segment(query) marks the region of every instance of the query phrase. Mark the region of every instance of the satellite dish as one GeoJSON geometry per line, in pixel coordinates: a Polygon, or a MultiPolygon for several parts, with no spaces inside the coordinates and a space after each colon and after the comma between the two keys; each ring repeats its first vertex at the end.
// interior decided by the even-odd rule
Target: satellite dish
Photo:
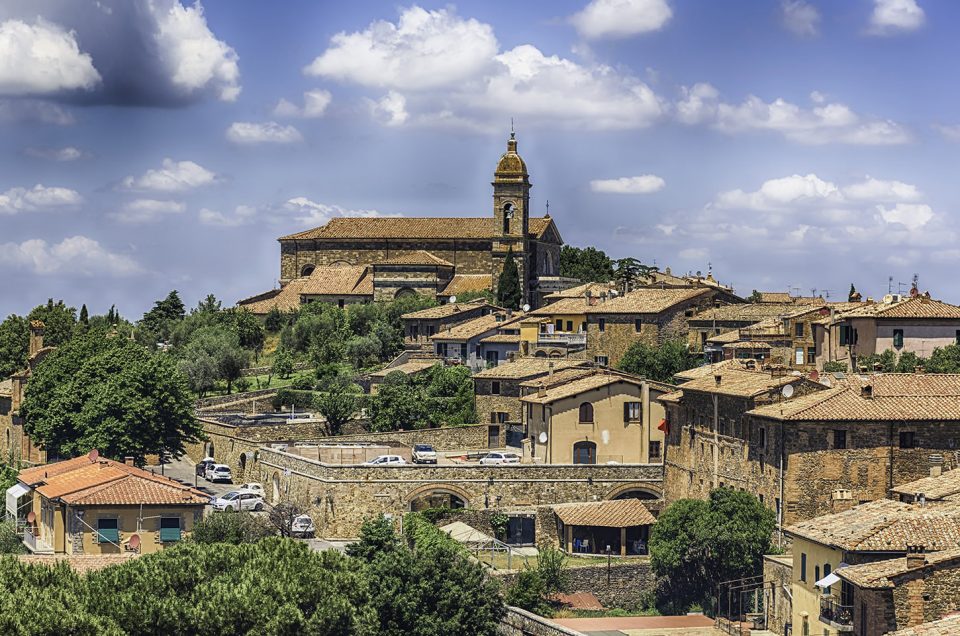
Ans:
{"type": "Polygon", "coordinates": [[[525,304],[522,306],[522,310],[525,312],[529,312],[530,310],[530,306],[529,304],[525,304]]]}
{"type": "Polygon", "coordinates": [[[133,534],[129,539],[128,544],[129,548],[133,550],[137,550],[140,546],[141,540],[138,534],[133,534]]]}
{"type": "Polygon", "coordinates": [[[99,453],[97,449],[93,449],[88,453],[88,457],[91,463],[95,463],[98,459],[99,457],[99,453]]]}
{"type": "Polygon", "coordinates": [[[540,443],[543,444],[547,443],[548,437],[546,432],[541,432],[538,438],[540,443]]]}
{"type": "Polygon", "coordinates": [[[35,522],[36,518],[36,514],[34,511],[30,511],[27,515],[27,522],[31,524],[35,522]]]}
{"type": "Polygon", "coordinates": [[[819,378],[819,372],[816,370],[812,370],[809,374],[809,378],[814,381],[817,381],[819,378]]]}
{"type": "Polygon", "coordinates": [[[451,297],[450,295],[448,302],[449,304],[453,304],[456,303],[457,299],[458,298],[454,295],[452,295],[451,297]]]}
{"type": "Polygon", "coordinates": [[[787,399],[791,398],[794,394],[794,386],[788,384],[782,387],[781,392],[782,396],[787,399]]]}

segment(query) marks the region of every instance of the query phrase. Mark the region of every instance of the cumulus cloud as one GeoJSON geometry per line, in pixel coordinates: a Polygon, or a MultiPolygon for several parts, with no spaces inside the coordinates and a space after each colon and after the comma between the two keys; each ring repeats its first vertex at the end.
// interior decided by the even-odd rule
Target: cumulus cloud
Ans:
{"type": "Polygon", "coordinates": [[[376,21],[363,31],[351,33],[340,32],[331,38],[330,47],[304,69],[305,74],[352,82],[366,86],[391,88],[400,90],[434,88],[471,78],[489,64],[498,47],[492,27],[473,19],[464,20],[458,17],[453,9],[426,10],[414,5],[402,11],[396,24],[386,21],[376,21]]]}
{"type": "Polygon", "coordinates": [[[166,216],[184,213],[186,207],[183,203],[167,200],[143,199],[138,199],[125,203],[121,209],[110,216],[121,222],[128,224],[139,224],[159,221],[166,216]]]}
{"type": "Polygon", "coordinates": [[[90,55],[81,51],[74,32],[66,30],[54,23],[39,18],[32,25],[20,20],[13,19],[0,22],[0,94],[11,95],[42,95],[80,89],[90,90],[101,81],[100,75],[94,67],[90,55]]]}
{"type": "Polygon", "coordinates": [[[285,126],[272,121],[262,123],[248,122],[234,122],[227,130],[226,135],[228,140],[240,144],[252,144],[269,143],[284,144],[300,142],[303,138],[300,132],[294,127],[290,125],[285,126]]]}
{"type": "Polygon", "coordinates": [[[0,215],[4,214],[11,215],[26,212],[48,211],[65,209],[79,205],[83,200],[80,194],[72,189],[61,187],[47,187],[37,183],[33,188],[14,187],[0,194],[0,215]]]}
{"type": "Polygon", "coordinates": [[[715,208],[766,211],[778,211],[808,208],[825,208],[855,206],[862,202],[872,203],[911,202],[923,197],[917,186],[896,180],[882,180],[867,176],[864,180],[841,187],[830,181],[823,180],[814,173],[805,175],[795,174],[791,176],[767,180],[757,190],[748,192],[738,189],[719,193],[712,204],[715,208]]]}
{"type": "Polygon", "coordinates": [[[71,112],[56,104],[41,100],[16,98],[12,99],[0,100],[0,123],[39,123],[66,126],[75,124],[75,119],[71,112]]]}
{"type": "Polygon", "coordinates": [[[584,9],[570,18],[575,27],[582,36],[589,39],[610,38],[620,38],[659,30],[663,28],[672,17],[672,11],[666,0],[592,0],[584,9]]]}
{"type": "Polygon", "coordinates": [[[125,276],[142,272],[140,266],[129,256],[108,251],[98,241],[81,235],[66,238],[57,244],[48,244],[44,239],[33,239],[18,243],[8,243],[0,245],[0,262],[8,266],[20,268],[41,275],[64,274],[74,276],[125,276]]]}
{"type": "Polygon", "coordinates": [[[783,135],[791,141],[808,144],[842,143],[856,145],[891,145],[907,143],[911,140],[910,132],[897,122],[863,117],[842,103],[827,102],[825,96],[815,91],[811,96],[815,105],[811,108],[804,108],[780,98],[768,103],[751,94],[741,104],[730,104],[721,100],[717,89],[710,84],[701,83],[682,89],[680,98],[675,105],[675,117],[684,124],[704,124],[729,134],[754,131],[772,131],[783,135]]]}
{"type": "Polygon", "coordinates": [[[925,23],[925,13],[915,0],[874,0],[874,7],[869,20],[868,32],[875,35],[886,35],[914,31],[920,28],[925,23]]]}
{"type": "Polygon", "coordinates": [[[292,215],[297,222],[305,226],[312,227],[325,224],[333,217],[366,217],[397,216],[401,215],[385,215],[376,210],[349,209],[336,205],[327,204],[313,201],[306,197],[295,197],[288,200],[280,207],[280,211],[288,216],[292,215]]]}
{"type": "Polygon", "coordinates": [[[407,121],[409,114],[406,109],[406,98],[401,94],[395,91],[389,91],[384,97],[377,101],[369,100],[368,101],[373,117],[388,126],[398,126],[403,124],[407,121]]]}
{"type": "Polygon", "coordinates": [[[67,146],[62,148],[41,148],[29,147],[24,150],[25,154],[37,158],[45,159],[60,162],[69,162],[78,160],[87,156],[84,152],[73,146],[67,146]]]}
{"type": "Polygon", "coordinates": [[[206,225],[224,227],[236,227],[249,224],[257,217],[257,210],[254,206],[238,205],[232,214],[226,214],[219,211],[203,208],[199,212],[199,219],[202,224],[206,225]]]}
{"type": "Polygon", "coordinates": [[[877,209],[884,220],[888,223],[898,223],[903,225],[910,230],[916,230],[924,226],[933,218],[934,214],[932,209],[929,205],[923,204],[913,204],[899,203],[890,208],[878,204],[877,209]]]}
{"type": "Polygon", "coordinates": [[[803,0],[781,0],[781,18],[784,25],[788,30],[799,36],[806,37],[812,37],[818,35],[821,16],[817,8],[803,0]]]}
{"type": "Polygon", "coordinates": [[[219,177],[213,172],[192,161],[177,161],[167,158],[163,160],[161,168],[148,170],[140,177],[128,176],[121,181],[118,189],[137,191],[175,192],[181,192],[212,184],[218,181],[219,177]]]}
{"type": "Polygon", "coordinates": [[[843,194],[850,200],[881,201],[887,202],[896,201],[911,201],[920,199],[923,195],[916,186],[896,180],[882,180],[867,176],[864,181],[848,185],[843,190],[843,194]]]}
{"type": "Polygon", "coordinates": [[[319,90],[306,91],[303,95],[304,105],[301,107],[285,99],[280,99],[273,111],[273,114],[278,117],[294,117],[311,118],[322,117],[325,113],[327,108],[332,100],[332,96],[329,91],[317,89],[319,90]]]}
{"type": "Polygon", "coordinates": [[[666,185],[664,179],[655,175],[641,175],[632,177],[623,177],[614,179],[598,180],[592,180],[590,183],[591,191],[599,193],[628,194],[644,194],[656,192],[662,190],[666,185]]]}

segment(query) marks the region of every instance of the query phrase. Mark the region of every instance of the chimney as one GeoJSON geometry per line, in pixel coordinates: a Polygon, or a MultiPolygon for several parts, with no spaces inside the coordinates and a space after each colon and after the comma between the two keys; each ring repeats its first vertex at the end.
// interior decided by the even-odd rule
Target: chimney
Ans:
{"type": "Polygon", "coordinates": [[[131,456],[128,456],[124,457],[124,464],[128,465],[129,466],[134,466],[134,458],[131,456]]]}
{"type": "Polygon", "coordinates": [[[554,373],[554,362],[550,361],[548,364],[548,377],[552,377],[554,373]]]}
{"type": "Polygon", "coordinates": [[[920,296],[919,295],[921,304],[926,304],[930,302],[930,296],[925,294],[920,296]]]}
{"type": "Polygon", "coordinates": [[[546,396],[546,390],[543,382],[540,382],[538,386],[537,397],[542,398],[546,396]]]}
{"type": "Polygon", "coordinates": [[[861,396],[865,399],[873,399],[873,389],[872,384],[868,383],[864,383],[861,387],[861,396]]]}
{"type": "Polygon", "coordinates": [[[721,374],[715,374],[714,377],[716,386],[721,386],[722,376],[721,374]]]}
{"type": "Polygon", "coordinates": [[[906,563],[907,567],[911,569],[922,567],[927,563],[925,556],[925,546],[921,545],[907,545],[906,563]]]}
{"type": "Polygon", "coordinates": [[[30,321],[29,333],[30,331],[28,355],[31,359],[39,350],[43,348],[43,344],[45,324],[41,321],[37,320],[30,321]]]}

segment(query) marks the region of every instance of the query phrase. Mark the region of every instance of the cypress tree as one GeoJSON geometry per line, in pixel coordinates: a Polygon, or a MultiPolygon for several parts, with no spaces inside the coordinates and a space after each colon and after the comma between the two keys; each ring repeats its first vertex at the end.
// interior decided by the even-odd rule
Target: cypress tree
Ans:
{"type": "Polygon", "coordinates": [[[85,325],[89,325],[89,317],[88,310],[85,304],[83,304],[80,311],[79,318],[79,323],[85,325]]]}
{"type": "Polygon", "coordinates": [[[522,299],[522,291],[520,285],[519,272],[513,254],[512,247],[510,247],[505,258],[502,272],[498,283],[497,296],[498,303],[505,308],[514,309],[519,309],[522,299]]]}

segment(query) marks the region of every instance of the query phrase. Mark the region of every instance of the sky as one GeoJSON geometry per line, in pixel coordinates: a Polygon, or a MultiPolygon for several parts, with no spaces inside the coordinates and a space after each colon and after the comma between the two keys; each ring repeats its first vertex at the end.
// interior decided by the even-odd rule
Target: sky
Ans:
{"type": "Polygon", "coordinates": [[[25,313],[51,296],[100,314],[113,305],[132,320],[174,288],[190,307],[210,292],[228,304],[274,287],[279,276],[279,236],[321,225],[335,216],[492,216],[492,173],[514,122],[519,148],[531,174],[533,215],[550,210],[567,245],[599,247],[615,258],[630,256],[675,272],[710,272],[745,296],[755,289],[846,297],[851,282],[867,297],[906,290],[914,273],[934,297],[960,304],[957,163],[960,147],[960,89],[953,64],[960,58],[960,4],[949,0],[595,0],[422,2],[418,3],[221,0],[3,0],[0,9],[0,314],[25,313]]]}

